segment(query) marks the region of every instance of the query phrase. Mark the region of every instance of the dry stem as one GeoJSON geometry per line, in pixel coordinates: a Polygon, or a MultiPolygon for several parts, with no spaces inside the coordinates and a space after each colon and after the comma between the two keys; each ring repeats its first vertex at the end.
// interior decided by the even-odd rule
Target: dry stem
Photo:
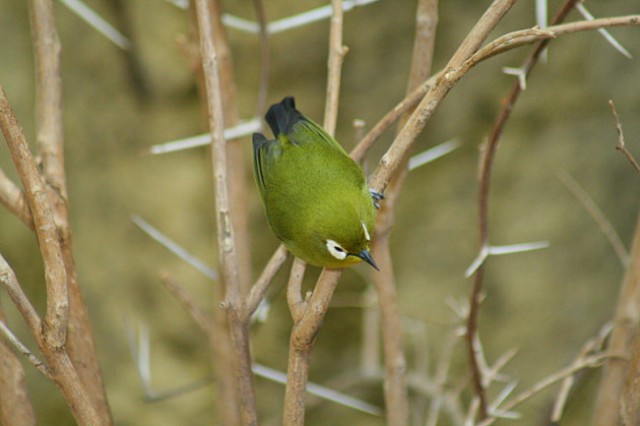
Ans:
{"type": "Polygon", "coordinates": [[[616,149],[621,151],[627,158],[631,164],[638,174],[640,174],[640,166],[633,156],[628,150],[625,145],[624,136],[615,105],[613,101],[609,99],[609,105],[612,111],[615,120],[618,137],[618,143],[616,149]]]}
{"type": "MultiPolygon", "coordinates": [[[[383,204],[376,221],[376,229],[372,252],[380,267],[380,271],[372,276],[378,296],[381,317],[385,366],[384,388],[387,422],[394,425],[407,425],[409,421],[409,407],[406,383],[406,363],[402,341],[402,326],[397,297],[389,239],[394,221],[396,201],[408,173],[408,161],[409,155],[407,151],[403,164],[392,179],[383,204]]],[[[433,54],[437,16],[437,0],[420,0],[416,16],[416,32],[411,69],[407,90],[408,95],[429,76],[433,54]]],[[[409,118],[411,110],[407,110],[402,125],[409,118]]]]}
{"type": "MultiPolygon", "coordinates": [[[[640,323],[640,214],[638,218],[628,265],[620,292],[614,319],[614,325],[608,345],[608,351],[621,354],[630,354],[637,336],[637,330],[640,323]]],[[[623,388],[628,377],[638,377],[638,363],[634,362],[634,370],[629,372],[629,361],[619,358],[612,358],[605,365],[596,403],[595,409],[594,424],[616,424],[620,408],[620,400],[623,396],[626,409],[633,406],[632,399],[638,396],[630,392],[623,394],[623,388]]]]}
{"type": "Polygon", "coordinates": [[[241,420],[243,425],[257,425],[257,417],[255,395],[252,379],[248,337],[248,324],[240,320],[239,313],[241,309],[241,294],[235,245],[234,228],[231,221],[230,211],[228,171],[227,160],[228,153],[223,134],[224,126],[223,102],[221,96],[221,82],[219,72],[219,61],[213,37],[213,28],[211,2],[204,0],[195,0],[200,41],[200,48],[208,108],[209,126],[213,141],[212,154],[215,194],[217,234],[221,283],[225,291],[225,306],[227,310],[232,341],[234,349],[234,367],[237,381],[241,420]]]}
{"type": "MultiPolygon", "coordinates": [[[[64,147],[62,111],[62,84],[60,58],[60,45],[55,25],[53,2],[49,0],[36,1],[32,0],[30,4],[31,27],[33,35],[36,75],[36,114],[38,153],[42,161],[43,180],[47,183],[43,197],[48,197],[54,219],[51,232],[56,233],[66,276],[64,284],[60,283],[56,291],[57,296],[48,293],[47,298],[48,311],[44,323],[45,331],[52,328],[57,336],[58,344],[66,343],[69,356],[76,369],[89,398],[92,400],[100,418],[107,424],[112,423],[111,415],[104,389],[103,380],[88,314],[79,285],[73,257],[71,233],[68,218],[67,193],[64,165],[64,147]],[[55,315],[58,324],[52,323],[55,315]],[[61,339],[68,329],[69,333],[61,339]]],[[[31,205],[31,210],[35,219],[35,213],[31,205]]],[[[45,258],[45,270],[47,262],[45,258]]]]}

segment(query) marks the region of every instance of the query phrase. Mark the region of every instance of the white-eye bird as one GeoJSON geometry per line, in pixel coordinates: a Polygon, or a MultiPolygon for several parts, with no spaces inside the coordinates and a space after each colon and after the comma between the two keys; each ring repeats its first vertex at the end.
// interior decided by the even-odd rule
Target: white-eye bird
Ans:
{"type": "Polygon", "coordinates": [[[275,136],[275,140],[268,140],[263,134],[253,133],[254,170],[257,183],[270,227],[292,254],[313,265],[330,268],[342,268],[363,260],[378,269],[369,252],[370,243],[374,228],[375,208],[382,195],[368,189],[364,174],[356,162],[352,160],[338,142],[320,126],[296,110],[294,97],[286,97],[279,103],[272,105],[264,117],[275,136]]]}

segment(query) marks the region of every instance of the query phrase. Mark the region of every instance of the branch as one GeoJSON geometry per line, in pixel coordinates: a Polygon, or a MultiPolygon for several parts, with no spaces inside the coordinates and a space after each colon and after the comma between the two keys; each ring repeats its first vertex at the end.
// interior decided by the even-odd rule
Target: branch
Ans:
{"type": "Polygon", "coordinates": [[[638,174],[640,174],[640,166],[633,156],[628,150],[625,145],[624,136],[618,116],[617,111],[615,105],[612,100],[609,100],[609,105],[612,111],[616,124],[616,128],[618,136],[618,143],[615,149],[622,152],[627,158],[631,164],[638,174]]]}
{"type": "Polygon", "coordinates": [[[280,268],[286,260],[288,256],[288,252],[285,246],[281,244],[274,253],[256,282],[251,289],[244,304],[244,314],[248,319],[256,310],[264,298],[269,285],[280,268]]]}
{"type": "Polygon", "coordinates": [[[258,22],[259,30],[261,54],[260,85],[258,95],[256,114],[259,117],[263,115],[266,109],[269,85],[269,67],[270,57],[269,34],[267,28],[268,23],[263,0],[253,0],[254,8],[258,22]]]}
{"type": "MultiPolygon", "coordinates": [[[[639,213],[627,268],[622,284],[614,317],[614,323],[607,349],[610,353],[630,354],[638,338],[637,330],[640,323],[640,215],[639,213]]],[[[618,418],[621,398],[625,381],[630,376],[628,360],[615,358],[608,361],[605,366],[597,397],[594,415],[594,424],[616,424],[618,418]]],[[[631,375],[636,376],[638,371],[633,371],[631,375]]],[[[634,369],[638,365],[634,362],[634,369]]]]}
{"type": "MultiPolygon", "coordinates": [[[[480,176],[478,194],[478,219],[480,247],[481,252],[489,247],[488,212],[488,205],[491,173],[493,162],[503,130],[522,89],[520,83],[515,82],[501,112],[495,122],[485,148],[479,168],[480,176]]],[[[478,319],[485,268],[486,264],[482,263],[475,272],[469,303],[470,308],[467,320],[467,345],[472,375],[472,380],[474,391],[478,398],[480,407],[480,415],[481,419],[487,418],[488,410],[480,360],[476,349],[479,345],[478,326],[478,319]]],[[[548,41],[544,40],[538,44],[525,61],[522,68],[527,75],[535,65],[545,48],[548,41]]],[[[578,0],[568,0],[562,7],[554,19],[554,23],[562,22],[578,0]]]]}
{"type": "Polygon", "coordinates": [[[37,167],[26,142],[23,131],[17,120],[6,96],[4,89],[0,85],[0,124],[6,140],[15,166],[25,191],[26,198],[32,213],[40,250],[45,267],[45,279],[47,286],[47,312],[44,325],[44,339],[54,348],[62,348],[65,344],[69,312],[67,289],[67,277],[57,230],[48,196],[48,189],[38,171],[37,167]]]}
{"type": "Polygon", "coordinates": [[[230,211],[227,157],[227,149],[223,134],[224,124],[223,102],[221,96],[221,83],[218,67],[218,57],[213,38],[213,24],[211,20],[211,3],[206,0],[195,0],[200,41],[200,48],[208,109],[208,120],[213,142],[212,156],[215,192],[216,218],[220,273],[225,291],[225,304],[229,318],[230,331],[235,354],[235,368],[237,380],[241,419],[244,425],[252,425],[257,424],[256,402],[252,379],[248,337],[248,324],[242,322],[239,314],[242,306],[235,245],[234,229],[231,222],[230,211]]]}
{"type": "MultiPolygon", "coordinates": [[[[396,201],[403,186],[409,170],[408,166],[409,156],[407,152],[400,168],[392,179],[383,204],[377,216],[372,252],[380,267],[380,271],[372,276],[377,293],[380,308],[385,366],[384,391],[387,413],[387,423],[395,425],[409,425],[409,406],[406,382],[406,361],[403,348],[402,325],[394,276],[393,263],[389,243],[391,231],[395,220],[395,211],[396,201]]],[[[411,67],[407,90],[408,95],[430,75],[437,21],[437,0],[421,0],[418,4],[416,16],[416,30],[411,67]]],[[[411,110],[407,110],[400,124],[400,128],[409,118],[411,110]]]]}
{"type": "Polygon", "coordinates": [[[34,226],[30,211],[24,194],[20,188],[0,169],[0,203],[2,204],[21,221],[28,227],[33,230],[34,226]]]}
{"type": "Polygon", "coordinates": [[[342,44],[343,19],[343,11],[342,0],[332,0],[332,12],[330,32],[329,47],[328,72],[324,119],[324,128],[330,135],[334,135],[336,126],[339,100],[340,87],[342,64],[348,48],[342,44]]]}
{"type": "Polygon", "coordinates": [[[495,0],[486,11],[463,41],[433,85],[424,97],[407,123],[384,155],[375,171],[370,185],[378,192],[384,192],[391,178],[401,164],[405,154],[411,147],[416,139],[439,104],[464,74],[457,72],[464,64],[479,48],[482,43],[517,0],[495,0]]]}
{"type": "MultiPolygon", "coordinates": [[[[341,270],[323,269],[315,288],[309,297],[300,305],[300,299],[293,297],[298,308],[293,310],[294,322],[290,340],[288,374],[287,385],[285,393],[285,406],[283,423],[288,426],[304,425],[304,398],[307,381],[311,351],[332,297],[342,272],[341,270]]],[[[292,291],[288,290],[288,300],[292,299],[289,295],[292,291]]]]}

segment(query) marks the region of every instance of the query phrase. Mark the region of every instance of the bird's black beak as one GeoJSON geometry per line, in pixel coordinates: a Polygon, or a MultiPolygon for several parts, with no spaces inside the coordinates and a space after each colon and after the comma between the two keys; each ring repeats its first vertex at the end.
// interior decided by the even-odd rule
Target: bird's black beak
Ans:
{"type": "Polygon", "coordinates": [[[370,250],[365,249],[358,253],[353,255],[358,257],[369,264],[374,268],[379,271],[379,269],[372,257],[369,251],[370,250]]]}

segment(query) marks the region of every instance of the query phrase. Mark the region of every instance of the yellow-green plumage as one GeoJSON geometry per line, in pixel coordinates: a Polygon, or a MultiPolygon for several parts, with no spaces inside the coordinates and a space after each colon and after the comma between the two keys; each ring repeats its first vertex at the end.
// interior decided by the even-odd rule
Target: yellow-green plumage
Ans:
{"type": "Polygon", "coordinates": [[[314,265],[332,268],[341,268],[364,260],[376,267],[369,254],[370,238],[373,234],[375,209],[363,172],[338,143],[317,124],[303,116],[295,107],[294,99],[289,97],[271,106],[265,117],[275,136],[276,140],[268,140],[261,134],[253,134],[254,160],[254,169],[260,194],[264,204],[269,224],[275,234],[286,246],[292,254],[314,265]]]}

